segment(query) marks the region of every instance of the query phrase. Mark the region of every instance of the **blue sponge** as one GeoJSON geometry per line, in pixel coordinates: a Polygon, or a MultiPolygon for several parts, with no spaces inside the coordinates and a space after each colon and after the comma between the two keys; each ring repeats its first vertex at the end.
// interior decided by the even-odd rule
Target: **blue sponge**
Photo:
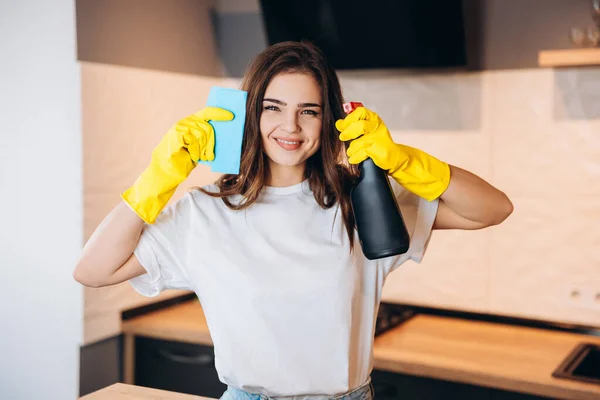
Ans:
{"type": "Polygon", "coordinates": [[[247,92],[240,90],[215,86],[211,88],[206,105],[210,106],[223,108],[230,111],[234,114],[234,119],[230,121],[208,121],[213,126],[215,133],[215,159],[212,161],[199,161],[199,163],[206,164],[211,167],[211,171],[220,173],[233,174],[239,174],[242,144],[245,122],[246,110],[247,92]]]}

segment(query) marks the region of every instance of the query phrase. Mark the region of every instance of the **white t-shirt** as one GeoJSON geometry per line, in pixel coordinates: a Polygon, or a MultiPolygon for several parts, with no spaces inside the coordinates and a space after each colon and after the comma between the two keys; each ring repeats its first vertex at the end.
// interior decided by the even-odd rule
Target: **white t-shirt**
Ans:
{"type": "MultiPolygon", "coordinates": [[[[218,198],[213,198],[195,189],[164,210],[153,225],[146,225],[134,254],[148,272],[129,281],[141,295],[155,296],[165,289],[190,289],[197,294],[206,317],[215,351],[215,365],[221,381],[236,388],[273,397],[333,396],[345,393],[365,383],[372,370],[372,347],[376,317],[383,285],[388,273],[409,259],[420,263],[428,243],[438,204],[437,200],[430,202],[414,195],[391,180],[412,240],[408,253],[379,260],[368,260],[364,256],[356,233],[354,253],[350,254],[348,237],[342,222],[341,211],[337,206],[325,211],[317,204],[306,182],[288,187],[266,187],[256,203],[246,210],[232,211],[218,198]]],[[[217,191],[216,185],[207,185],[206,190],[217,191]]]]}

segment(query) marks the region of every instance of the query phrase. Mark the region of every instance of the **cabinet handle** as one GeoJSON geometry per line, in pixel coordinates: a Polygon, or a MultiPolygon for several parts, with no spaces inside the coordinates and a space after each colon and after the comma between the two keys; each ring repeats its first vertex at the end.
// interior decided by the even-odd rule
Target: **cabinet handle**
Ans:
{"type": "Polygon", "coordinates": [[[163,349],[157,349],[158,353],[161,357],[174,362],[186,364],[201,365],[213,365],[213,356],[209,354],[186,355],[182,354],[176,354],[170,351],[163,349]]]}

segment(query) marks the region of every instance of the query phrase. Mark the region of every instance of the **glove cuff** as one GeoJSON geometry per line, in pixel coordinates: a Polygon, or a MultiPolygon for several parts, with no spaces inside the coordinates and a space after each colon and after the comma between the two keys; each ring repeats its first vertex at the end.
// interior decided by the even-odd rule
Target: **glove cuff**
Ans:
{"type": "Polygon", "coordinates": [[[391,175],[398,183],[411,192],[429,201],[435,200],[441,196],[449,186],[451,175],[449,164],[429,155],[420,159],[416,166],[414,164],[409,168],[396,170],[391,175]]]}
{"type": "Polygon", "coordinates": [[[142,219],[149,224],[153,224],[160,213],[167,204],[181,182],[186,179],[187,174],[178,174],[177,171],[166,171],[159,165],[161,164],[158,160],[154,159],[151,163],[136,180],[133,185],[123,192],[121,195],[122,200],[142,219]]]}
{"type": "Polygon", "coordinates": [[[449,164],[440,160],[434,158],[437,165],[434,169],[437,180],[430,185],[430,191],[424,194],[424,198],[430,201],[438,198],[445,192],[449,185],[451,177],[451,173],[449,164]]]}

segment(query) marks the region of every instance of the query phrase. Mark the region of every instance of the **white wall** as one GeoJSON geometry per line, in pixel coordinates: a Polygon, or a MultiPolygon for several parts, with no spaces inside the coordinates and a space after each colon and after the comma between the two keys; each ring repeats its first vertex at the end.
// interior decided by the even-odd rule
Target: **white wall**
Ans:
{"type": "Polygon", "coordinates": [[[2,273],[0,281],[0,397],[7,399],[75,399],[78,394],[79,345],[82,335],[82,289],[72,278],[72,271],[82,244],[82,203],[80,111],[80,86],[79,69],[76,59],[75,0],[0,0],[0,266],[2,273]]]}

